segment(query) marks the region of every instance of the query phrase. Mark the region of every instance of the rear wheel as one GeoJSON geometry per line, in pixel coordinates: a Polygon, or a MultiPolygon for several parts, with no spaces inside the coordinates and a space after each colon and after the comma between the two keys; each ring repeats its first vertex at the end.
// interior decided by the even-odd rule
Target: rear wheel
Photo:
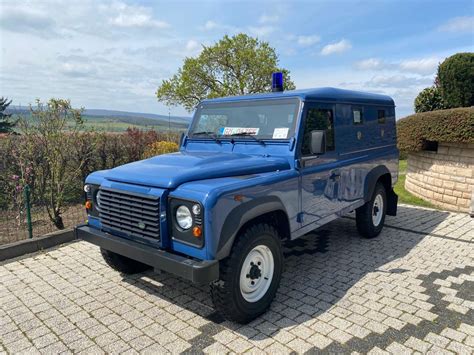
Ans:
{"type": "Polygon", "coordinates": [[[374,238],[378,236],[383,228],[386,212],[387,200],[385,187],[381,182],[377,182],[371,200],[356,210],[356,223],[359,234],[366,238],[374,238]]]}
{"type": "Polygon", "coordinates": [[[267,224],[262,223],[251,226],[239,236],[229,257],[220,262],[220,279],[211,285],[211,295],[215,307],[226,319],[242,323],[248,323],[266,311],[273,300],[280,283],[283,265],[283,257],[280,237],[275,228],[267,224]]]}
{"type": "Polygon", "coordinates": [[[147,265],[137,261],[118,254],[105,249],[101,248],[101,253],[106,263],[115,270],[124,274],[132,274],[139,273],[145,271],[151,267],[147,265]]]}

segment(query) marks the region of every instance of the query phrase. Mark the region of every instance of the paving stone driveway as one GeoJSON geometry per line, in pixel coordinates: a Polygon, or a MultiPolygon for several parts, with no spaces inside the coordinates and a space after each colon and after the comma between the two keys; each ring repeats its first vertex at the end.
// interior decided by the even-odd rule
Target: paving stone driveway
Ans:
{"type": "Polygon", "coordinates": [[[474,220],[467,215],[401,206],[397,217],[387,217],[387,226],[379,238],[368,240],[358,238],[352,217],[341,219],[286,245],[286,270],[277,296],[269,312],[250,324],[242,326],[224,320],[213,310],[207,286],[200,288],[167,274],[146,273],[125,277],[107,267],[102,260],[98,248],[84,242],[75,242],[51,250],[0,264],[0,352],[31,352],[52,353],[65,352],[106,353],[221,352],[251,352],[286,353],[290,352],[371,353],[459,353],[472,354],[474,350],[474,220]]]}

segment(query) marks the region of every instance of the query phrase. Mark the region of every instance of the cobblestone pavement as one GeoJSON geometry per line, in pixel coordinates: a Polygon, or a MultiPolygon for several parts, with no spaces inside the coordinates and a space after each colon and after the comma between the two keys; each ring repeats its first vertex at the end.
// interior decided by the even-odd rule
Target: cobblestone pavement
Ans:
{"type": "Polygon", "coordinates": [[[37,352],[45,353],[74,352],[95,353],[142,352],[146,353],[181,352],[251,352],[286,353],[290,352],[367,353],[474,353],[474,220],[467,215],[401,206],[397,217],[387,217],[387,226],[379,238],[367,241],[358,237],[352,217],[341,219],[286,245],[286,270],[276,299],[266,314],[248,325],[242,326],[223,320],[212,308],[208,287],[198,287],[164,273],[158,274],[151,272],[125,277],[107,267],[101,258],[98,248],[85,242],[75,242],[44,252],[0,264],[0,353],[37,352]]]}

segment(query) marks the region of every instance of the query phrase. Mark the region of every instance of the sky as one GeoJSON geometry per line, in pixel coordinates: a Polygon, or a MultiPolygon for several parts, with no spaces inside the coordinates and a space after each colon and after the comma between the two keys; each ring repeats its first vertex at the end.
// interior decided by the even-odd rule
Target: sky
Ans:
{"type": "MultiPolygon", "coordinates": [[[[285,1],[92,1],[0,0],[0,96],[11,98],[16,105],[34,103],[36,99],[46,100],[52,97],[69,98],[75,107],[95,108],[164,114],[168,114],[168,107],[156,100],[155,92],[161,81],[172,76],[182,64],[185,57],[197,56],[204,46],[212,45],[226,34],[231,35],[242,32],[268,42],[276,49],[282,67],[288,69],[297,89],[328,86],[388,94],[394,98],[399,118],[412,113],[414,97],[424,88],[432,85],[438,64],[455,52],[474,52],[474,0],[379,0],[285,1]]],[[[191,115],[181,107],[171,107],[171,115],[191,115]]]]}

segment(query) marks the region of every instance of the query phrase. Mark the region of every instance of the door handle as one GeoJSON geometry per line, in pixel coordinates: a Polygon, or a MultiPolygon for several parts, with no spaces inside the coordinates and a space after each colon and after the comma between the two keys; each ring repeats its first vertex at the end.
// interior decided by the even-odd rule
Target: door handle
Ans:
{"type": "Polygon", "coordinates": [[[333,172],[329,177],[330,180],[337,180],[339,179],[341,175],[340,172],[333,172]]]}

